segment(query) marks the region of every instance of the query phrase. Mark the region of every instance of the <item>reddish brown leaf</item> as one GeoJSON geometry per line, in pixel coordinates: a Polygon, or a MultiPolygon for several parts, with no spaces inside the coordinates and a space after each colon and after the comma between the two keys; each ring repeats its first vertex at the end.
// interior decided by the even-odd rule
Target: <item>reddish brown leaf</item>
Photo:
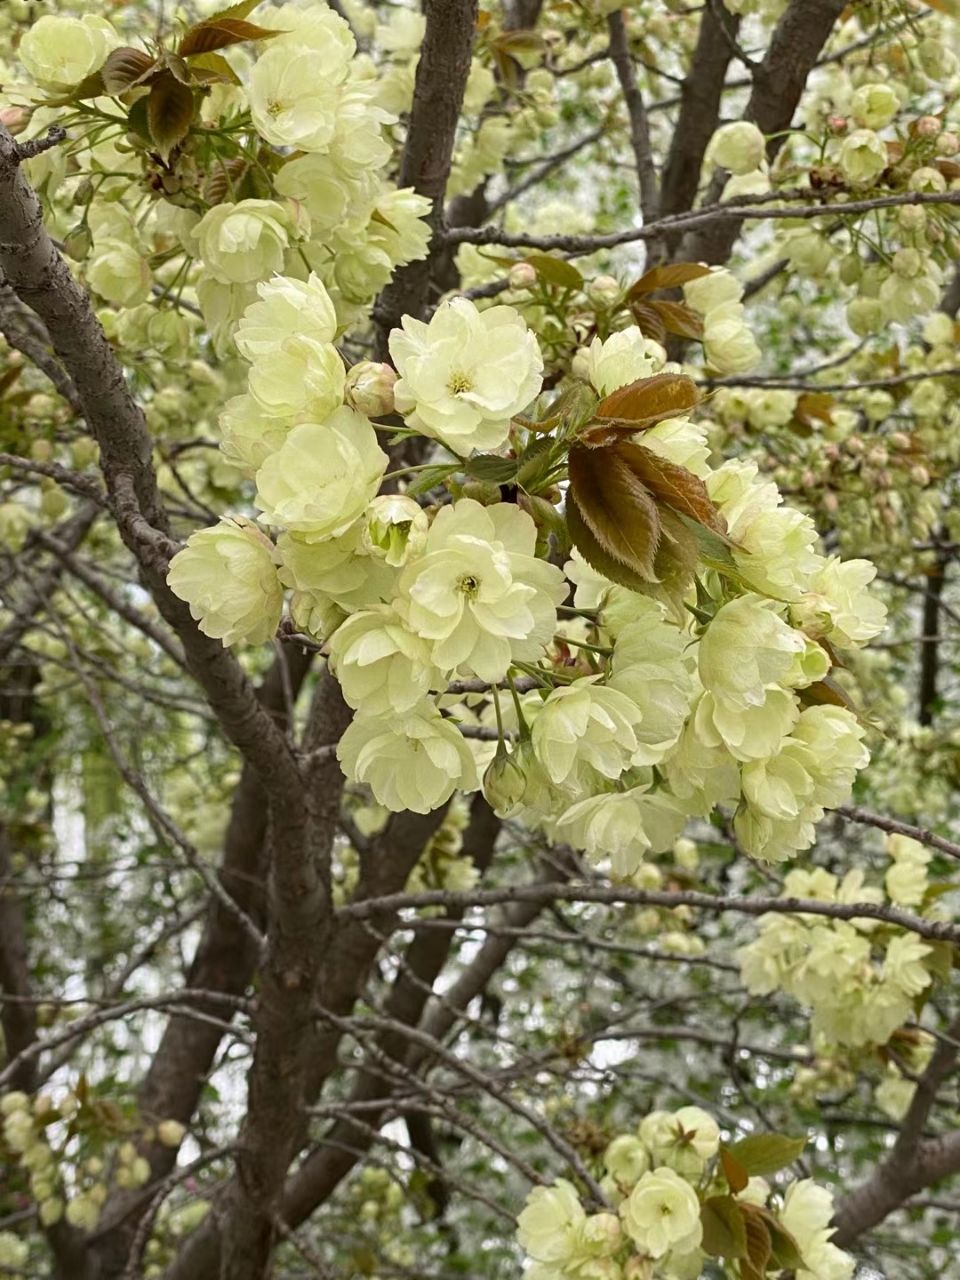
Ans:
{"type": "Polygon", "coordinates": [[[164,160],[169,156],[171,150],[186,136],[194,117],[195,103],[192,89],[175,78],[171,72],[165,70],[153,83],[147,103],[147,118],[151,137],[164,160]]]}
{"type": "Polygon", "coordinates": [[[614,583],[639,592],[649,590],[648,580],[605,551],[587,525],[572,493],[568,491],[565,506],[567,530],[570,541],[580,552],[586,562],[593,568],[614,583]]]}
{"type": "Polygon", "coordinates": [[[771,1240],[771,1259],[776,1266],[792,1270],[803,1266],[803,1259],[795,1239],[779,1222],[769,1210],[760,1208],[756,1215],[763,1220],[771,1240]]]}
{"type": "Polygon", "coordinates": [[[719,535],[726,535],[726,523],[709,496],[704,483],[690,471],[661,457],[643,446],[628,440],[622,440],[610,448],[611,452],[628,468],[642,485],[653,494],[659,502],[698,522],[719,535]]]}
{"type": "Polygon", "coordinates": [[[682,337],[697,340],[703,337],[703,322],[700,315],[684,304],[665,300],[652,300],[650,305],[660,317],[667,332],[682,337]]]}
{"type": "Polygon", "coordinates": [[[221,18],[199,23],[186,32],[177,49],[177,53],[182,57],[211,52],[223,48],[246,42],[271,39],[281,34],[279,30],[264,28],[241,19],[231,18],[221,18]]]}
{"type": "Polygon", "coordinates": [[[657,266],[648,271],[634,283],[627,295],[628,300],[632,300],[645,294],[657,290],[678,287],[689,281],[699,278],[709,273],[709,267],[702,264],[688,263],[678,263],[670,265],[657,266]]]}
{"type": "Polygon", "coordinates": [[[655,569],[664,594],[682,598],[701,560],[698,538],[694,530],[700,527],[691,523],[684,523],[684,518],[668,507],[662,505],[658,510],[661,527],[661,539],[655,560],[655,569]]]}
{"type": "Polygon", "coordinates": [[[695,383],[688,377],[676,374],[662,373],[646,379],[640,379],[619,389],[603,399],[597,407],[595,415],[599,418],[610,418],[634,421],[665,416],[672,417],[679,416],[695,406],[700,401],[700,394],[695,383]]]}
{"type": "Polygon", "coordinates": [[[817,420],[829,424],[832,420],[832,409],[836,402],[833,396],[828,393],[820,392],[805,392],[799,396],[795,407],[794,414],[795,419],[804,425],[812,427],[817,420]]]}
{"type": "Polygon", "coordinates": [[[658,313],[649,303],[639,302],[633,302],[630,309],[636,323],[644,335],[662,343],[666,337],[666,330],[662,320],[658,313]]]}
{"type": "Polygon", "coordinates": [[[772,1249],[771,1235],[761,1214],[753,1206],[743,1203],[741,1207],[745,1223],[747,1255],[740,1263],[741,1280],[761,1280],[771,1259],[772,1249]]]}
{"type": "Polygon", "coordinates": [[[729,1186],[735,1194],[744,1190],[748,1186],[749,1176],[747,1172],[727,1147],[721,1146],[719,1155],[721,1167],[729,1186]]]}
{"type": "Polygon", "coordinates": [[[579,513],[603,550],[649,582],[657,581],[654,562],[660,541],[661,525],[654,499],[634,473],[612,449],[590,450],[579,445],[570,450],[568,461],[570,485],[579,513]]]}
{"type": "Polygon", "coordinates": [[[144,51],[131,47],[122,47],[112,51],[108,56],[100,72],[106,93],[110,95],[122,94],[139,82],[157,66],[156,60],[144,51]]]}
{"type": "Polygon", "coordinates": [[[245,19],[262,0],[238,0],[238,2],[216,12],[204,20],[207,22],[218,22],[223,19],[245,19]]]}
{"type": "Polygon", "coordinates": [[[205,181],[202,190],[204,199],[210,206],[224,202],[238,189],[249,167],[248,161],[244,157],[235,156],[224,160],[218,156],[217,167],[210,172],[205,181]]]}

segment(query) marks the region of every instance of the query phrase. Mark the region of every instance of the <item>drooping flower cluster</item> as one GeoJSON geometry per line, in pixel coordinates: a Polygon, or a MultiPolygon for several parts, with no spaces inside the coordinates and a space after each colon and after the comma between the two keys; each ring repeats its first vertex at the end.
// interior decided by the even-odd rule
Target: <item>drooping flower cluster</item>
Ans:
{"type": "Polygon", "coordinates": [[[635,1131],[618,1134],[602,1155],[604,1176],[599,1184],[610,1206],[588,1213],[576,1188],[567,1179],[533,1189],[518,1219],[518,1240],[530,1263],[528,1274],[540,1280],[575,1280],[587,1276],[605,1280],[642,1276],[647,1280],[697,1280],[710,1257],[732,1261],[744,1255],[746,1239],[762,1238],[766,1275],[791,1274],[803,1280],[850,1280],[855,1260],[831,1243],[833,1206],[829,1191],[807,1178],[775,1189],[755,1170],[769,1175],[790,1164],[804,1144],[775,1134],[754,1135],[722,1149],[718,1124],[710,1114],[697,1106],[686,1106],[675,1112],[655,1111],[645,1117],[635,1131]]]}
{"type": "MultiPolygon", "coordinates": [[[[874,919],[835,920],[819,916],[775,914],[761,919],[758,938],[738,951],[742,979],[750,992],[758,996],[782,989],[812,1010],[812,1033],[820,1046],[882,1046],[916,1013],[916,1001],[930,991],[937,969],[938,956],[936,946],[902,929],[880,928],[874,919]]],[[[825,902],[886,904],[917,909],[926,895],[929,851],[909,837],[894,835],[887,838],[887,850],[892,863],[885,876],[885,888],[865,885],[862,870],[849,871],[842,881],[824,869],[791,871],[784,880],[783,897],[813,898],[825,902]]],[[[936,910],[927,905],[927,915],[936,910]]]]}

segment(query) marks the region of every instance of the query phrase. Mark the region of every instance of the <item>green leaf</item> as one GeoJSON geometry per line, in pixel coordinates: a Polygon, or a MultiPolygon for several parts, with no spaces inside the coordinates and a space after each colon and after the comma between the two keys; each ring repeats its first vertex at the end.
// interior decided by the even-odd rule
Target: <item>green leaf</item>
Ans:
{"type": "Polygon", "coordinates": [[[497,484],[503,484],[515,479],[518,468],[518,458],[507,458],[494,454],[479,454],[468,459],[463,468],[465,473],[477,479],[497,484]]]}
{"type": "Polygon", "coordinates": [[[735,1158],[750,1176],[764,1176],[775,1173],[789,1165],[799,1157],[806,1145],[806,1138],[792,1138],[776,1133],[757,1133],[749,1136],[732,1145],[729,1149],[735,1158]]]}
{"type": "Polygon", "coordinates": [[[194,80],[202,84],[222,82],[240,85],[241,80],[228,61],[221,55],[215,52],[194,55],[191,59],[189,64],[194,80]]]}
{"type": "Polygon", "coordinates": [[[553,430],[555,426],[561,425],[572,431],[578,430],[594,417],[599,400],[592,388],[585,382],[575,380],[550,405],[548,418],[542,423],[531,425],[530,429],[538,431],[553,430]]]}
{"type": "Polygon", "coordinates": [[[741,1207],[731,1195],[709,1197],[701,1206],[701,1223],[703,1228],[702,1249],[711,1256],[731,1259],[745,1257],[747,1253],[746,1225],[741,1207]]]}
{"type": "MultiPolygon", "coordinates": [[[[941,940],[927,940],[926,944],[930,949],[930,953],[925,959],[925,966],[934,977],[943,982],[947,982],[951,978],[956,948],[950,942],[941,940]]],[[[956,890],[956,885],[947,885],[941,886],[946,891],[956,890]]],[[[926,906],[929,895],[925,895],[924,906],[926,906]]]]}
{"type": "Polygon", "coordinates": [[[724,576],[745,590],[754,590],[746,581],[731,551],[733,545],[729,539],[717,534],[697,521],[692,520],[677,511],[678,518],[689,527],[696,536],[700,561],[707,567],[724,576]]]}
{"type": "Polygon", "coordinates": [[[555,442],[550,436],[540,436],[530,441],[518,460],[517,481],[520,486],[528,489],[533,488],[548,474],[551,464],[551,455],[555,442]]]}
{"type": "Polygon", "coordinates": [[[570,487],[580,514],[596,540],[606,553],[649,582],[657,581],[654,563],[661,536],[661,526],[656,504],[651,494],[630,469],[611,449],[592,449],[576,446],[570,450],[568,461],[570,487]]]}
{"type": "Polygon", "coordinates": [[[444,482],[447,478],[461,469],[459,463],[452,464],[438,464],[423,471],[415,474],[414,478],[404,490],[405,495],[416,496],[427,492],[444,482]]]}
{"type": "Polygon", "coordinates": [[[193,90],[179,81],[171,72],[165,71],[154,81],[147,103],[147,116],[150,135],[164,160],[168,158],[171,151],[186,135],[194,118],[195,105],[193,90]]]}
{"type": "Polygon", "coordinates": [[[570,540],[590,566],[612,582],[646,595],[650,585],[647,579],[608,553],[595,537],[583,517],[572,493],[568,491],[565,506],[566,525],[570,540]]]}
{"type": "Polygon", "coordinates": [[[60,107],[74,104],[79,101],[103,96],[105,92],[105,86],[101,75],[99,71],[84,78],[81,82],[62,93],[58,94],[54,97],[40,100],[39,106],[60,107]]]}
{"type": "Polygon", "coordinates": [[[181,57],[190,57],[196,54],[208,53],[223,48],[246,42],[271,39],[283,33],[279,30],[260,27],[240,19],[227,17],[218,19],[214,18],[197,24],[186,32],[178,47],[177,52],[181,57]]]}
{"type": "Polygon", "coordinates": [[[568,289],[580,289],[584,282],[581,273],[571,262],[545,253],[530,253],[525,260],[528,264],[534,267],[538,274],[547,282],[568,289]]]}

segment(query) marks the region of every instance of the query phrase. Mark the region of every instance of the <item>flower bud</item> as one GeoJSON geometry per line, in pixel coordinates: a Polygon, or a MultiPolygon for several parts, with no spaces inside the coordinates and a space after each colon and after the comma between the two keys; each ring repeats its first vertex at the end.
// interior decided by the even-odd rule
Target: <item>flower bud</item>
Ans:
{"type": "Polygon", "coordinates": [[[520,262],[512,266],[508,274],[509,285],[512,289],[523,290],[531,290],[536,284],[538,279],[536,270],[530,263],[520,262]]]}
{"type": "Polygon", "coordinates": [[[484,795],[498,817],[507,818],[516,813],[520,807],[526,790],[526,778],[522,767],[515,758],[516,753],[510,753],[500,744],[496,754],[485,772],[483,782],[484,795]]]}
{"type": "Polygon", "coordinates": [[[915,129],[918,136],[927,139],[935,138],[939,135],[941,127],[940,121],[934,116],[927,115],[919,118],[915,123],[915,129]]]}
{"type": "Polygon", "coordinates": [[[948,157],[956,155],[960,148],[960,137],[955,133],[951,131],[945,131],[940,133],[937,139],[937,149],[940,154],[948,157]]]}
{"type": "Polygon", "coordinates": [[[180,1145],[186,1132],[186,1127],[181,1123],[172,1119],[161,1121],[156,1127],[156,1135],[159,1142],[164,1146],[175,1148],[180,1145]]]}
{"type": "MultiPolygon", "coordinates": [[[[15,553],[21,550],[28,534],[31,521],[27,509],[17,502],[0,503],[0,545],[15,553]]],[[[5,1105],[9,1098],[19,1096],[12,1093],[2,1100],[5,1105]]],[[[2,1114],[9,1114],[5,1109],[2,1114]]]]}
{"type": "Polygon", "coordinates": [[[897,221],[903,230],[909,232],[919,232],[925,228],[927,220],[926,209],[921,205],[906,205],[897,210],[897,221]]]}
{"type": "Polygon", "coordinates": [[[756,125],[748,121],[736,121],[721,126],[713,135],[708,146],[706,156],[707,162],[726,169],[737,175],[750,173],[759,168],[765,157],[765,138],[756,125]]]}
{"type": "Polygon", "coordinates": [[[40,509],[44,516],[51,520],[56,520],[63,516],[69,507],[69,498],[62,488],[54,482],[43,487],[40,502],[40,509]]]}
{"type": "Polygon", "coordinates": [[[610,275],[600,275],[590,281],[586,290],[588,299],[597,307],[610,307],[619,299],[621,292],[621,287],[616,278],[610,275]]]}
{"type": "Polygon", "coordinates": [[[398,375],[389,364],[365,361],[352,367],[348,372],[345,385],[345,401],[359,412],[368,417],[381,417],[395,412],[394,388],[398,375]]]}

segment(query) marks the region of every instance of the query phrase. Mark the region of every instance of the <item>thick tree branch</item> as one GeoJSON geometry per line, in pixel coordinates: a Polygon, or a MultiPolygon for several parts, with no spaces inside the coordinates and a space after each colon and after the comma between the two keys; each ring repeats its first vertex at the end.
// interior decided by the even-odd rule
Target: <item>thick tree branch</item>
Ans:
{"type": "Polygon", "coordinates": [[[670,215],[691,208],[697,194],[706,146],[717,126],[725,79],[732,55],[730,44],[721,37],[723,25],[735,38],[741,19],[723,9],[721,13],[711,4],[702,9],[698,39],[681,92],[680,110],[663,174],[661,198],[662,213],[670,215]]]}
{"type": "Polygon", "coordinates": [[[397,185],[412,188],[432,201],[430,223],[434,234],[428,257],[401,268],[376,301],[373,316],[377,332],[377,359],[386,359],[388,335],[404,314],[421,317],[427,305],[432,259],[440,247],[439,232],[443,217],[444,198],[470,64],[477,13],[477,0],[425,0],[426,29],[416,74],[414,97],[397,185]]]}
{"type": "MultiPolygon", "coordinates": [[[[154,1120],[170,1118],[189,1125],[225,1031],[216,1022],[170,1018],[138,1094],[139,1113],[154,1120]]],[[[255,769],[245,765],[233,797],[218,878],[225,893],[262,928],[266,923],[265,883],[267,876],[267,798],[255,769]]],[[[212,897],[202,934],[184,983],[190,991],[211,993],[209,1000],[200,998],[197,1008],[211,1015],[222,1015],[222,998],[239,997],[249,985],[258,957],[253,942],[235,914],[227,910],[220,899],[212,897]]],[[[311,656],[290,645],[279,654],[257,694],[266,712],[282,732],[287,724],[287,691],[295,699],[308,672],[311,656]],[[286,674],[279,664],[287,663],[286,674]]],[[[129,1196],[120,1192],[108,1205],[107,1216],[124,1224],[97,1241],[106,1274],[122,1267],[136,1223],[124,1217],[129,1196]]],[[[150,1163],[153,1180],[165,1177],[171,1170],[177,1154],[169,1147],[155,1141],[140,1148],[150,1163]]]]}
{"type": "Polygon", "coordinates": [[[960,1040],[960,1018],[956,1018],[939,1041],[929,1063],[919,1080],[893,1149],[870,1177],[839,1203],[834,1219],[836,1226],[835,1243],[846,1248],[866,1231],[874,1227],[912,1196],[951,1174],[960,1172],[960,1130],[941,1138],[925,1139],[922,1135],[940,1087],[955,1068],[960,1040]]]}
{"type": "Polygon", "coordinates": [[[610,55],[615,67],[628,114],[630,139],[638,178],[641,209],[645,223],[654,221],[659,217],[661,203],[660,184],[652,150],[648,119],[642,94],[637,84],[622,9],[608,15],[609,45],[610,55]]]}
{"type": "MultiPolygon", "coordinates": [[[[809,75],[841,14],[847,6],[846,0],[792,0],[774,29],[765,58],[752,69],[753,88],[743,118],[754,122],[769,139],[767,146],[768,159],[772,161],[785,141],[783,133],[791,124],[809,75]]],[[[740,223],[732,222],[708,227],[685,237],[679,255],[686,260],[722,263],[727,260],[740,231],[740,223]]],[[[720,193],[715,184],[707,198],[715,199],[720,193]]]]}

